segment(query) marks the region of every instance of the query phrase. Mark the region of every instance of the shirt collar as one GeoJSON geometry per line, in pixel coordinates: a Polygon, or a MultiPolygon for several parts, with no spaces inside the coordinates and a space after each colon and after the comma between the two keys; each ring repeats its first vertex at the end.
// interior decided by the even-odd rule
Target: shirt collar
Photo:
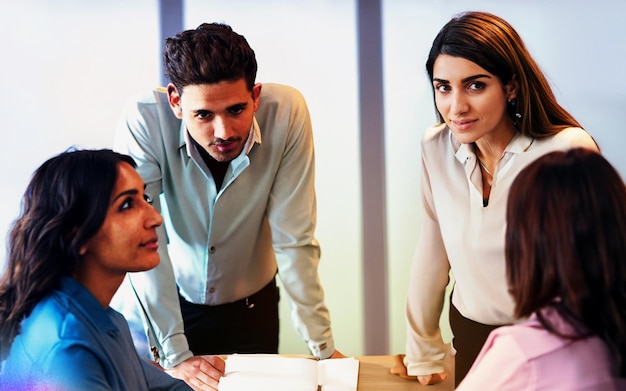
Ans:
{"type": "Polygon", "coordinates": [[[109,315],[109,311],[115,311],[109,307],[105,310],[102,306],[92,294],[81,284],[76,280],[70,277],[61,277],[60,286],[59,290],[63,293],[66,294],[78,309],[106,332],[110,334],[116,334],[120,332],[112,321],[109,315]]]}
{"type": "MultiPolygon", "coordinates": [[[[534,141],[534,138],[524,135],[517,131],[505,149],[504,154],[510,153],[515,154],[519,154],[528,150],[534,141]]],[[[451,131],[449,131],[450,142],[455,152],[456,159],[464,164],[471,157],[475,157],[475,152],[473,144],[462,144],[456,140],[451,131]]]]}
{"type": "Polygon", "coordinates": [[[256,143],[261,143],[261,135],[258,123],[257,124],[256,118],[253,118],[253,122],[246,142],[241,154],[231,161],[231,166],[233,170],[233,175],[237,175],[244,169],[249,165],[249,159],[248,155],[256,143]]]}
{"type": "Polygon", "coordinates": [[[255,117],[253,117],[252,125],[244,148],[246,156],[250,152],[252,148],[256,143],[261,144],[261,132],[260,127],[255,117]]]}

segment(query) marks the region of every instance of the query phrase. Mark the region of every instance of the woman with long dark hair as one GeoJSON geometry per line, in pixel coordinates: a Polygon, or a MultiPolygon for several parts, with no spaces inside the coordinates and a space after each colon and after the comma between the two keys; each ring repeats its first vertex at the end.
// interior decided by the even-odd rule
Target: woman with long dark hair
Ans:
{"type": "Polygon", "coordinates": [[[593,139],[557,101],[545,77],[513,27],[500,17],[484,12],[467,12],[454,17],[442,28],[434,40],[426,64],[426,69],[433,88],[434,101],[440,123],[425,132],[422,142],[421,198],[422,204],[422,221],[420,235],[411,270],[407,306],[407,338],[405,363],[409,375],[425,384],[439,383],[445,379],[444,364],[447,348],[442,339],[439,327],[450,271],[454,278],[450,309],[450,321],[454,339],[456,384],[460,381],[471,365],[490,331],[497,326],[514,322],[513,302],[506,285],[504,251],[505,207],[509,188],[516,175],[529,163],[548,152],[576,147],[598,149],[593,139]]]}
{"type": "Polygon", "coordinates": [[[0,389],[111,390],[190,389],[184,382],[174,379],[155,366],[139,358],[134,348],[127,324],[123,316],[109,307],[109,302],[128,272],[148,270],[159,264],[156,227],[162,224],[162,218],[150,204],[132,158],[107,150],[80,150],[64,152],[50,159],[37,169],[24,195],[21,213],[10,232],[7,268],[0,281],[0,356],[1,363],[0,389]]]}

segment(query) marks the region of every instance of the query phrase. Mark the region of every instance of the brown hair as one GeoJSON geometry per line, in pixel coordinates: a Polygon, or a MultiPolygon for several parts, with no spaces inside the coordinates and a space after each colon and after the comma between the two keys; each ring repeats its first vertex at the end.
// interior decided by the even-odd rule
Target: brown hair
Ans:
{"type": "Polygon", "coordinates": [[[516,302],[515,315],[524,318],[535,312],[546,329],[563,337],[576,339],[595,334],[606,342],[614,357],[621,376],[626,375],[626,364],[624,356],[626,349],[626,187],[620,176],[607,160],[595,151],[580,148],[567,151],[552,152],[539,158],[520,172],[511,187],[508,200],[505,253],[507,279],[511,295],[516,302]],[[536,310],[548,306],[555,308],[561,316],[574,326],[574,335],[563,335],[536,310]]]}
{"type": "MultiPolygon", "coordinates": [[[[466,12],[453,17],[440,31],[434,40],[425,67],[432,82],[434,64],[439,55],[444,54],[463,58],[473,62],[499,78],[503,86],[515,78],[520,85],[514,104],[507,105],[507,112],[522,134],[535,138],[547,137],[559,132],[567,127],[581,127],[577,120],[559,104],[546,78],[526,48],[524,43],[513,27],[500,17],[486,12],[466,12]],[[516,118],[516,113],[521,114],[521,118],[516,118]]],[[[444,123],[442,115],[437,112],[440,122],[444,123]]]]}

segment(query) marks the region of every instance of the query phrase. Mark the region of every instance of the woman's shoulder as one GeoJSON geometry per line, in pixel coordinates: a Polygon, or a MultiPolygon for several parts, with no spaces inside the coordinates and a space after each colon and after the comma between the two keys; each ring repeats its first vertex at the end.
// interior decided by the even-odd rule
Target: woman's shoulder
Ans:
{"type": "Polygon", "coordinates": [[[525,321],[512,325],[500,327],[492,332],[489,338],[492,344],[497,344],[506,341],[510,344],[517,346],[520,351],[524,352],[525,356],[539,355],[543,353],[544,349],[554,348],[546,345],[547,339],[552,339],[550,333],[542,327],[535,317],[525,321]]]}
{"type": "Polygon", "coordinates": [[[34,308],[28,317],[22,323],[21,331],[19,336],[28,337],[40,335],[58,339],[59,334],[58,332],[62,327],[68,316],[71,316],[63,299],[55,291],[40,301],[34,308]]]}
{"type": "MultiPolygon", "coordinates": [[[[563,337],[547,330],[539,320],[537,313],[533,313],[528,319],[516,324],[499,328],[494,331],[493,339],[506,338],[516,341],[516,344],[525,355],[530,359],[541,357],[562,349],[569,349],[569,347],[574,341],[568,338],[563,337]]],[[[574,330],[570,324],[564,320],[557,311],[549,307],[540,310],[544,319],[561,332],[567,335],[571,334],[574,330]]],[[[590,338],[586,341],[595,344],[597,338],[590,338]]]]}
{"type": "Polygon", "coordinates": [[[423,140],[430,140],[439,138],[443,136],[447,136],[451,133],[449,129],[445,123],[441,123],[430,127],[425,130],[423,136],[423,140]]]}
{"type": "Polygon", "coordinates": [[[73,340],[77,341],[91,338],[94,332],[96,323],[100,320],[105,318],[105,311],[93,305],[98,303],[81,288],[75,291],[64,285],[63,289],[53,291],[36,305],[32,312],[22,323],[21,333],[17,336],[22,339],[27,345],[32,343],[39,346],[47,345],[49,349],[62,341],[73,340]]]}
{"type": "Polygon", "coordinates": [[[445,123],[441,123],[428,128],[424,132],[421,142],[422,146],[431,146],[435,144],[450,143],[451,139],[451,133],[449,129],[445,123]]]}
{"type": "Polygon", "coordinates": [[[543,140],[544,143],[554,145],[559,148],[572,148],[579,147],[588,148],[596,150],[598,149],[598,145],[593,138],[590,133],[583,129],[578,127],[567,127],[554,135],[543,140]]]}
{"type": "Polygon", "coordinates": [[[20,332],[15,338],[11,346],[9,355],[4,365],[8,368],[38,368],[43,369],[47,368],[47,362],[51,352],[55,351],[63,345],[65,328],[67,324],[68,317],[73,317],[66,309],[66,307],[54,293],[43,298],[22,322],[20,332]]]}

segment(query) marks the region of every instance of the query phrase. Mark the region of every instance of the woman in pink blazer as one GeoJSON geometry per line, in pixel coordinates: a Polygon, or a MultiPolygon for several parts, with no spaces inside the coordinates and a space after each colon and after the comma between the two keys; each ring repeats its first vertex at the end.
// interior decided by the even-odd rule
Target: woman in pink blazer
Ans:
{"type": "Polygon", "coordinates": [[[616,170],[599,153],[581,148],[546,154],[529,165],[518,175],[510,190],[507,207],[506,252],[506,273],[510,292],[515,302],[515,316],[525,320],[515,325],[498,328],[491,333],[477,359],[457,390],[603,390],[626,390],[626,187],[616,170]]]}

